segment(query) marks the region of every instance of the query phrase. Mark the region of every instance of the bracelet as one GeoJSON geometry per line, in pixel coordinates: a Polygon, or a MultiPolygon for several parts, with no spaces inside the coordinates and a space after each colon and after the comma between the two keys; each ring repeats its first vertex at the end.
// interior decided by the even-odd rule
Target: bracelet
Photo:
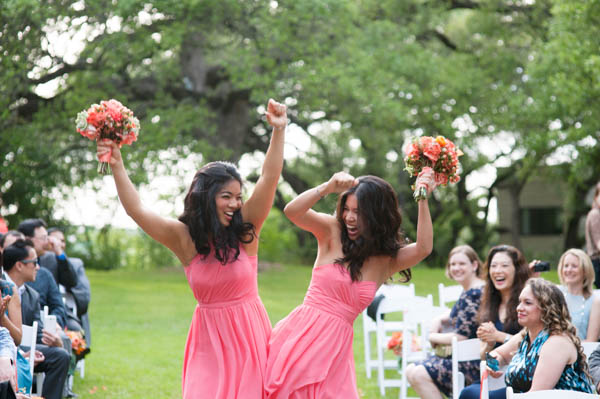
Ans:
{"type": "Polygon", "coordinates": [[[506,336],[503,342],[503,344],[508,342],[512,337],[512,335],[508,334],[506,334],[506,336]]]}
{"type": "Polygon", "coordinates": [[[320,193],[319,188],[317,185],[315,188],[316,192],[320,198],[321,199],[322,199],[325,197],[320,193]]]}

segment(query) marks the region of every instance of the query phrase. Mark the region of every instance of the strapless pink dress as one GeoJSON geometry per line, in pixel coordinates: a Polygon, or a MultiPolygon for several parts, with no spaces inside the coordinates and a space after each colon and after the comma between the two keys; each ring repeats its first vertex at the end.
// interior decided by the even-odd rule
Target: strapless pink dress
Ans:
{"type": "Polygon", "coordinates": [[[267,358],[267,346],[271,329],[271,325],[265,309],[258,295],[257,280],[257,257],[247,255],[242,246],[237,261],[223,266],[211,253],[205,260],[201,255],[197,255],[185,269],[189,284],[198,302],[192,320],[187,339],[185,350],[182,381],[183,399],[264,399],[264,374],[267,358]]]}
{"type": "Polygon", "coordinates": [[[341,399],[358,398],[352,343],[353,339],[353,323],[357,316],[372,301],[377,288],[376,283],[371,281],[352,282],[348,271],[338,265],[328,264],[315,267],[312,274],[312,279],[303,303],[277,324],[270,335],[265,387],[268,399],[341,399]]]}

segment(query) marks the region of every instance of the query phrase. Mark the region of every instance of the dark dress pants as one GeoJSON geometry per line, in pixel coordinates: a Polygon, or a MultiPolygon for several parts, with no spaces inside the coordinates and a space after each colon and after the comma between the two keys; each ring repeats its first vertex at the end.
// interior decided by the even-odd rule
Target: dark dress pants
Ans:
{"type": "Polygon", "coordinates": [[[70,355],[65,349],[56,347],[51,347],[41,344],[36,346],[36,349],[43,353],[45,360],[34,368],[34,372],[44,372],[45,376],[42,391],[42,396],[46,399],[61,399],[70,363],[70,355]]]}

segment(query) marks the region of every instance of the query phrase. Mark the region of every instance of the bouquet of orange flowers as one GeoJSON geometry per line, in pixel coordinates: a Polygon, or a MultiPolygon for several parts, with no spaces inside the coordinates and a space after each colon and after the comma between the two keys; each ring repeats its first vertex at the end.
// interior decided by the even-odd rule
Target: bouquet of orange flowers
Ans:
{"type": "MultiPolygon", "coordinates": [[[[442,136],[438,136],[435,138],[428,136],[423,136],[414,139],[412,143],[405,147],[405,152],[406,156],[404,159],[406,165],[405,170],[412,176],[418,176],[421,172],[427,168],[433,169],[437,185],[446,185],[448,182],[455,183],[461,179],[458,173],[459,164],[458,157],[464,154],[455,145],[452,141],[442,136]]],[[[419,187],[414,193],[414,197],[416,201],[427,198],[427,190],[423,187],[419,187]]]]}
{"type": "Polygon", "coordinates": [[[79,358],[81,358],[89,352],[85,339],[81,331],[77,331],[65,330],[66,335],[68,336],[71,341],[72,349],[73,353],[79,358]]]}
{"type": "MultiPolygon", "coordinates": [[[[136,141],[139,133],[140,125],[139,120],[134,116],[132,111],[116,100],[112,99],[108,101],[101,101],[100,104],[94,104],[88,109],[78,113],[76,120],[76,127],[78,132],[85,137],[95,141],[108,139],[117,143],[120,147],[124,144],[131,144],[136,141]]],[[[109,162],[112,154],[110,152],[101,158],[98,170],[100,174],[106,174],[109,170],[108,162],[109,162]]]]}
{"type": "MultiPolygon", "coordinates": [[[[393,350],[394,354],[398,356],[402,355],[403,334],[400,330],[399,332],[394,332],[388,342],[387,346],[388,350],[393,350]]],[[[415,352],[421,350],[420,344],[416,335],[411,335],[412,339],[411,340],[411,351],[415,352]]]]}

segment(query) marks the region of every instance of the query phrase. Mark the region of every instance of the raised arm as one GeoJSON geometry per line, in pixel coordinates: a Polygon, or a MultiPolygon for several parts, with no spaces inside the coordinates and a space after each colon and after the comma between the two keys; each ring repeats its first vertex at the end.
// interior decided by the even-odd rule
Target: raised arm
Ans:
{"type": "Polygon", "coordinates": [[[98,142],[97,151],[99,156],[111,150],[112,148],[112,155],[110,160],[110,164],[113,174],[119,198],[127,214],[149,235],[154,239],[172,250],[184,265],[189,259],[189,254],[184,253],[184,242],[190,239],[187,227],[182,223],[176,220],[162,217],[152,211],[144,206],[136,189],[127,174],[121,155],[119,148],[114,142],[107,140],[98,142]]]}
{"type": "Polygon", "coordinates": [[[311,209],[319,200],[332,193],[341,193],[359,183],[354,177],[344,172],[338,172],[330,178],[330,180],[304,192],[287,204],[284,211],[287,217],[296,225],[304,230],[311,232],[319,242],[330,235],[332,226],[336,226],[337,220],[331,215],[317,212],[311,209]]]}
{"type": "MultiPolygon", "coordinates": [[[[423,199],[418,202],[418,212],[417,233],[416,242],[410,244],[400,249],[391,265],[390,276],[400,271],[408,268],[418,263],[431,253],[433,246],[433,230],[431,217],[428,205],[427,199],[423,199]]],[[[430,169],[424,171],[419,175],[415,184],[417,190],[421,186],[426,187],[429,195],[436,186],[433,171],[430,169]]]]}
{"type": "Polygon", "coordinates": [[[266,119],[273,128],[270,144],[267,150],[261,173],[251,196],[244,204],[242,208],[242,214],[245,221],[253,224],[258,234],[263,224],[267,217],[272,206],[277,186],[283,166],[283,159],[285,135],[287,120],[286,106],[270,99],[267,106],[266,119]]]}

